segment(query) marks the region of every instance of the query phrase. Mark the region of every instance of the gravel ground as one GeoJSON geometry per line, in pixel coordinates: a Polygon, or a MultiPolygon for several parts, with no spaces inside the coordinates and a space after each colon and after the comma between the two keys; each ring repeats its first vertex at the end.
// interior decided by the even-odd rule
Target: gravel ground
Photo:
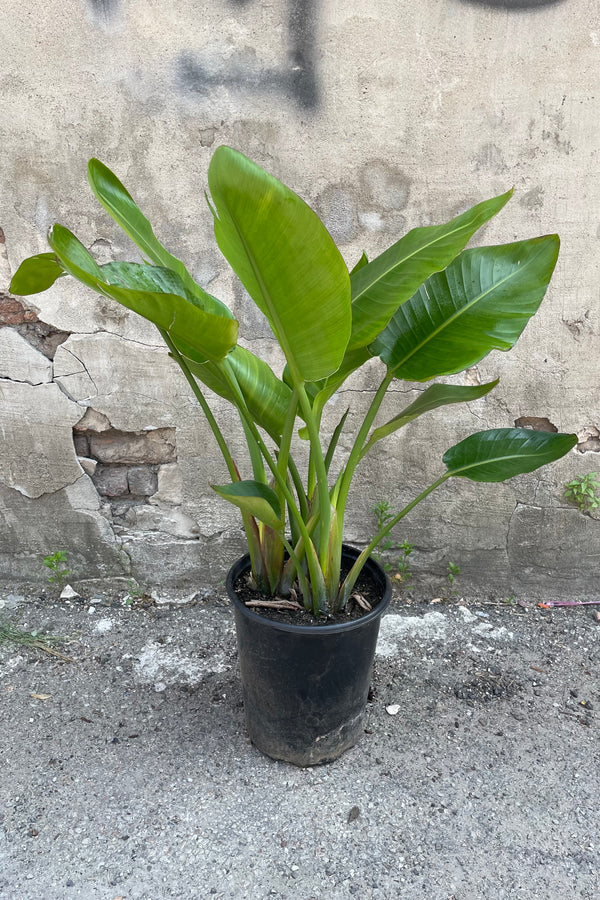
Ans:
{"type": "Polygon", "coordinates": [[[138,598],[128,607],[121,596],[96,588],[69,602],[0,589],[0,616],[22,628],[63,637],[53,648],[74,661],[7,641],[0,644],[0,899],[5,900],[143,900],[225,898],[317,900],[423,898],[438,900],[599,898],[600,815],[598,808],[598,711],[600,707],[600,626],[592,607],[547,610],[492,601],[396,602],[383,622],[365,734],[360,744],[332,765],[302,770],[263,757],[245,736],[231,609],[219,595],[200,594],[185,605],[138,598]]]}

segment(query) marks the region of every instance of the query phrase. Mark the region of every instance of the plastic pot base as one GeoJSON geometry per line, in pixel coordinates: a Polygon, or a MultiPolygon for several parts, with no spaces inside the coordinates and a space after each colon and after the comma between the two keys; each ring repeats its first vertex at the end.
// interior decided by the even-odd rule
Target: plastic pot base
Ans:
{"type": "MultiPolygon", "coordinates": [[[[362,618],[339,624],[318,626],[299,626],[282,623],[263,617],[247,608],[237,597],[233,588],[239,577],[250,568],[249,556],[245,556],[232,567],[227,576],[226,587],[234,608],[239,661],[248,734],[253,744],[270,757],[304,767],[333,761],[357,742],[363,733],[363,724],[381,615],[385,612],[390,602],[391,588],[389,580],[377,562],[370,559],[365,567],[378,589],[382,600],[362,618]]],[[[351,565],[360,551],[344,546],[343,557],[351,565]]]]}

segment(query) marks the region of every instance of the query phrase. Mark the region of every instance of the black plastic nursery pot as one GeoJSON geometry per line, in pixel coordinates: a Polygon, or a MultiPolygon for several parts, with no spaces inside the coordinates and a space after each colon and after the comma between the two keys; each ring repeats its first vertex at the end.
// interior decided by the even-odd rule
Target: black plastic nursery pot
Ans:
{"type": "MultiPolygon", "coordinates": [[[[372,580],[381,599],[372,610],[360,618],[337,624],[323,625],[293,625],[266,618],[248,608],[236,595],[234,587],[240,576],[250,570],[250,560],[247,554],[234,564],[227,575],[226,590],[233,604],[247,729],[252,743],[270,757],[304,767],[333,761],[358,741],[363,732],[363,724],[380,621],[391,600],[391,586],[387,575],[375,560],[369,558],[364,571],[372,580]]],[[[351,565],[360,551],[344,546],[342,559],[351,565]]]]}

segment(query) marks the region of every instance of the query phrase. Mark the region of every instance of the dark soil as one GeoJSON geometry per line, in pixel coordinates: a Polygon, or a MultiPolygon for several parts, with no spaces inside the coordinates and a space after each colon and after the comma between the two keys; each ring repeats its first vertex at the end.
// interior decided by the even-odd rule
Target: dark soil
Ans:
{"type": "MultiPolygon", "coordinates": [[[[340,624],[361,618],[370,610],[362,608],[355,598],[358,594],[373,610],[381,600],[381,591],[375,583],[367,570],[363,569],[357,581],[352,595],[344,610],[332,615],[317,617],[304,609],[281,609],[250,606],[251,610],[268,619],[282,623],[302,626],[311,625],[318,626],[340,624]]],[[[271,601],[284,599],[280,597],[273,597],[258,590],[252,585],[250,573],[244,573],[237,581],[234,586],[238,598],[247,605],[255,601],[271,601]]],[[[342,566],[342,580],[348,574],[349,568],[342,566]]]]}

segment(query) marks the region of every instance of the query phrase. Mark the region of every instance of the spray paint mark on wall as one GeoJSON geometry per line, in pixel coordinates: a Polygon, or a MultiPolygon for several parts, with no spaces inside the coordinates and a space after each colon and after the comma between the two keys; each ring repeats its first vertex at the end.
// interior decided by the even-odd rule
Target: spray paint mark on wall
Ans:
{"type": "MultiPolygon", "coordinates": [[[[262,67],[251,53],[239,54],[220,66],[216,66],[207,52],[200,55],[189,52],[182,54],[178,62],[178,79],[181,90],[190,94],[207,95],[218,86],[232,89],[266,93],[275,93],[288,97],[303,109],[310,110],[315,109],[319,102],[318,76],[315,51],[317,40],[317,23],[316,0],[288,0],[287,24],[289,47],[287,60],[277,67],[262,67]]],[[[254,0],[228,0],[236,6],[246,5],[254,0]]]]}
{"type": "Polygon", "coordinates": [[[120,4],[120,0],[87,0],[95,20],[106,25],[118,10],[120,4]]]}

